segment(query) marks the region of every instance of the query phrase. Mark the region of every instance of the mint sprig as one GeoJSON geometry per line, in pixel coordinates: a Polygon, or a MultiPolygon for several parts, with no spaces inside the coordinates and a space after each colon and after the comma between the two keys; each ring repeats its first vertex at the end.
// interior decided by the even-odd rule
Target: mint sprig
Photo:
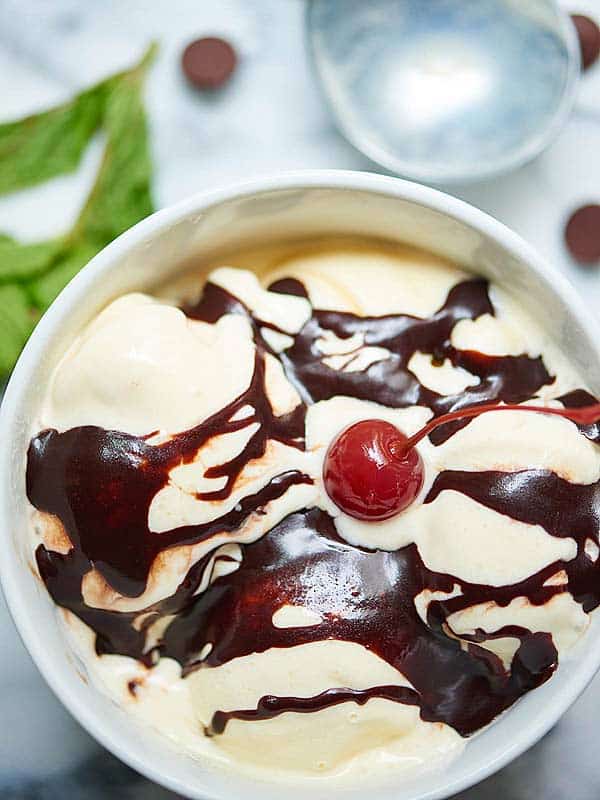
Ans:
{"type": "Polygon", "coordinates": [[[56,176],[75,170],[90,139],[102,122],[102,116],[110,81],[103,82],[85,91],[68,103],[50,110],[13,122],[0,125],[0,195],[42,182],[56,176]]]}
{"type": "Polygon", "coordinates": [[[69,103],[27,118],[0,126],[0,194],[37,183],[75,169],[91,136],[101,127],[106,133],[106,144],[102,161],[93,187],[72,229],[67,234],[49,240],[26,245],[0,234],[0,378],[11,370],[36,321],[70,279],[101,249],[124,231],[153,211],[150,186],[152,169],[149,147],[147,122],[142,96],[144,78],[156,52],[156,46],[152,45],[139,63],[130,70],[114,75],[80,94],[69,103]]]}

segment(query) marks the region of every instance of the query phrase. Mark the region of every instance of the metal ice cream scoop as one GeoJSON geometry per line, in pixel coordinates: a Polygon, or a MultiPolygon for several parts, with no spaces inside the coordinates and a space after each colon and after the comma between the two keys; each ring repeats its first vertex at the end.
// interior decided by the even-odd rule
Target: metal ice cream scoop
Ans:
{"type": "Polygon", "coordinates": [[[496,175],[522,164],[542,151],[559,131],[571,108],[579,72],[579,48],[571,21],[553,0],[308,0],[307,23],[310,46],[323,89],[342,133],[361,151],[392,172],[428,183],[466,182],[496,175]]]}

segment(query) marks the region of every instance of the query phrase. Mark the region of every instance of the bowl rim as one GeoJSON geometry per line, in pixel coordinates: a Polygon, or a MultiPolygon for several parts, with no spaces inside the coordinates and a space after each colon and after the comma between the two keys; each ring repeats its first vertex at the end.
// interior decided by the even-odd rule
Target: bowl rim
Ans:
{"type": "MultiPolygon", "coordinates": [[[[397,178],[370,173],[341,170],[300,170],[266,175],[197,194],[172,206],[156,212],[121,235],[96,255],[62,291],[41,319],[21,355],[8,384],[0,410],[0,440],[4,445],[0,450],[0,542],[4,555],[0,562],[0,580],[9,610],[20,637],[47,684],[71,714],[98,742],[132,768],[159,784],[188,797],[205,798],[209,796],[201,787],[161,771],[132,748],[128,736],[118,740],[110,736],[92,710],[73,693],[69,674],[47,660],[42,637],[20,594],[21,567],[11,541],[9,507],[10,446],[21,397],[26,395],[33,372],[43,357],[49,335],[59,328],[76,302],[99,276],[111,271],[125,253],[150,236],[158,235],[179,221],[225,202],[276,191],[323,189],[361,191],[419,205],[459,221],[489,238],[526,265],[526,269],[541,277],[562,299],[590,341],[600,341],[600,331],[593,317],[566,278],[548,265],[542,257],[518,235],[489,215],[463,201],[432,188],[397,178]]],[[[483,760],[470,772],[442,785],[411,795],[414,800],[440,800],[468,788],[500,769],[540,739],[583,691],[600,666],[600,634],[577,667],[571,679],[536,722],[523,729],[502,752],[483,760]]],[[[595,349],[600,362],[600,345],[595,349]]]]}
{"type": "Polygon", "coordinates": [[[388,149],[380,145],[368,135],[356,128],[349,116],[332,97],[320,65],[313,30],[312,16],[314,9],[320,0],[307,0],[304,18],[305,37],[313,73],[320,92],[340,132],[353,147],[372,161],[404,179],[449,187],[498,177],[527,164],[549,147],[558,136],[568,119],[574,106],[581,73],[581,58],[579,42],[568,11],[556,0],[544,0],[556,16],[557,32],[562,38],[568,56],[563,91],[554,112],[544,125],[506,155],[491,162],[475,166],[467,173],[449,169],[444,170],[432,170],[425,167],[417,167],[413,161],[397,157],[388,149]]]}

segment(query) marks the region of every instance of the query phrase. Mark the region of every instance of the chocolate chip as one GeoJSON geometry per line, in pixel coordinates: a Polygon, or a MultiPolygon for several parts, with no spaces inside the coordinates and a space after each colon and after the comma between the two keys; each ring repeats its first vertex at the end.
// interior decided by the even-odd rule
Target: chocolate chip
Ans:
{"type": "Polygon", "coordinates": [[[600,205],[590,204],[577,209],[571,216],[566,226],[565,233],[565,241],[573,257],[583,264],[591,264],[600,260],[600,205]]]}
{"type": "Polygon", "coordinates": [[[186,48],[182,56],[182,68],[187,79],[195,86],[202,89],[215,89],[220,87],[229,79],[235,68],[237,61],[237,57],[234,49],[227,41],[214,37],[206,37],[191,42],[186,48]]]}
{"type": "Polygon", "coordinates": [[[268,290],[272,292],[297,296],[297,297],[308,298],[308,294],[304,285],[296,279],[292,278],[282,278],[272,283],[268,286],[268,290]]]}
{"type": "Polygon", "coordinates": [[[571,18],[576,29],[579,40],[581,52],[582,67],[584,70],[590,67],[597,59],[600,53],[600,29],[597,24],[593,20],[586,16],[577,14],[572,14],[571,18]]]}

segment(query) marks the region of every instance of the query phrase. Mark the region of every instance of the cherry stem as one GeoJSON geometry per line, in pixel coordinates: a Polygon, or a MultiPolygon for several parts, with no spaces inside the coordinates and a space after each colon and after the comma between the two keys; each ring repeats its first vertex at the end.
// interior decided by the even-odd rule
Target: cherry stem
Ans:
{"type": "Polygon", "coordinates": [[[417,432],[394,448],[394,457],[403,458],[405,454],[433,431],[443,425],[458,420],[472,418],[491,411],[525,411],[560,416],[579,424],[586,425],[600,421],[600,403],[578,408],[558,408],[510,404],[503,405],[493,404],[486,404],[464,408],[440,416],[432,420],[417,432]]]}

